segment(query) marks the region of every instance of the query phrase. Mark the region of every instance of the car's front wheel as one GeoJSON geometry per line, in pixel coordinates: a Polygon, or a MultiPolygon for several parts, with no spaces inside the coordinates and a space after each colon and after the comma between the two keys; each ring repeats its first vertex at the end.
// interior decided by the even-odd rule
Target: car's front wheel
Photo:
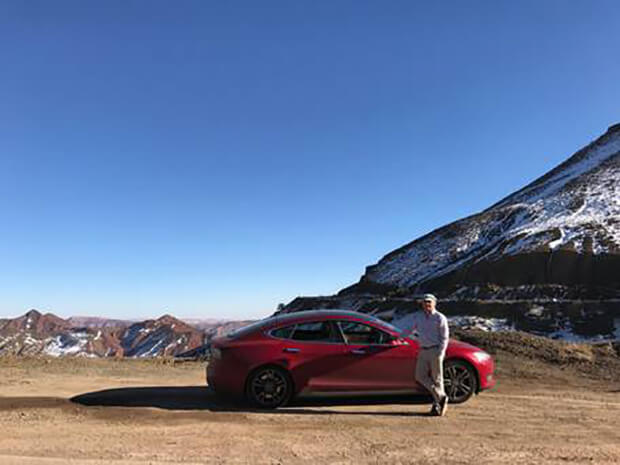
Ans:
{"type": "Polygon", "coordinates": [[[268,366],[257,369],[249,376],[246,387],[246,395],[249,401],[254,405],[260,408],[276,408],[286,403],[291,398],[293,387],[289,375],[283,369],[273,366],[268,366]]]}
{"type": "Polygon", "coordinates": [[[467,362],[460,360],[447,360],[444,365],[444,388],[450,403],[458,404],[467,401],[477,390],[477,377],[475,371],[467,362]]]}

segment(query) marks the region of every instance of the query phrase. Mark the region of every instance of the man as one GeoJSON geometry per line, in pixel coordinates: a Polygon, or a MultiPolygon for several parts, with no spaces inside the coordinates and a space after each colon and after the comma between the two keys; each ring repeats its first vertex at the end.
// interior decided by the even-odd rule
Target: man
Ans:
{"type": "Polygon", "coordinates": [[[417,360],[415,376],[417,381],[427,389],[433,395],[433,405],[429,415],[436,416],[443,416],[447,408],[448,398],[444,391],[443,376],[443,362],[449,338],[449,331],[446,317],[436,310],[436,297],[431,294],[425,294],[423,298],[423,311],[414,313],[412,331],[417,331],[420,348],[417,360]]]}

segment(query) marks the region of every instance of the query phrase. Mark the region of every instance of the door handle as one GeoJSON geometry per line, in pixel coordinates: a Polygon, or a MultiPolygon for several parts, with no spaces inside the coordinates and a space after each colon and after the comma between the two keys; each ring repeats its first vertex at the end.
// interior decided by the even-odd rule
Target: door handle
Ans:
{"type": "Polygon", "coordinates": [[[353,349],[352,348],[351,353],[357,355],[362,355],[366,354],[366,350],[364,349],[353,349]]]}
{"type": "Polygon", "coordinates": [[[283,351],[289,353],[296,353],[300,352],[300,349],[298,348],[284,348],[283,351]]]}

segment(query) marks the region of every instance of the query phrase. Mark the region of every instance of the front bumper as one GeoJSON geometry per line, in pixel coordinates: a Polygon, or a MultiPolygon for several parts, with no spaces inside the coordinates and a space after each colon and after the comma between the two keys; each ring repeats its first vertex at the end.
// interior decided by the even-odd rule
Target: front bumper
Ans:
{"type": "Polygon", "coordinates": [[[495,369],[495,365],[493,359],[489,358],[485,363],[479,365],[478,369],[479,373],[479,379],[480,383],[479,387],[479,391],[487,390],[493,388],[496,384],[495,369]]]}

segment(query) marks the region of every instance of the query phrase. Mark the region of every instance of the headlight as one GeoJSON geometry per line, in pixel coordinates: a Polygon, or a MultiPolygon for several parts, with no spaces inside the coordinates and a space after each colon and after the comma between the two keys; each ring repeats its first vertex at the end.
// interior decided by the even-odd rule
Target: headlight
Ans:
{"type": "Polygon", "coordinates": [[[213,358],[218,360],[222,358],[222,353],[220,349],[218,348],[212,348],[211,351],[211,355],[213,358]]]}
{"type": "Polygon", "coordinates": [[[486,361],[490,359],[490,355],[487,353],[483,351],[478,351],[473,353],[473,357],[480,363],[486,362],[486,361]]]}

